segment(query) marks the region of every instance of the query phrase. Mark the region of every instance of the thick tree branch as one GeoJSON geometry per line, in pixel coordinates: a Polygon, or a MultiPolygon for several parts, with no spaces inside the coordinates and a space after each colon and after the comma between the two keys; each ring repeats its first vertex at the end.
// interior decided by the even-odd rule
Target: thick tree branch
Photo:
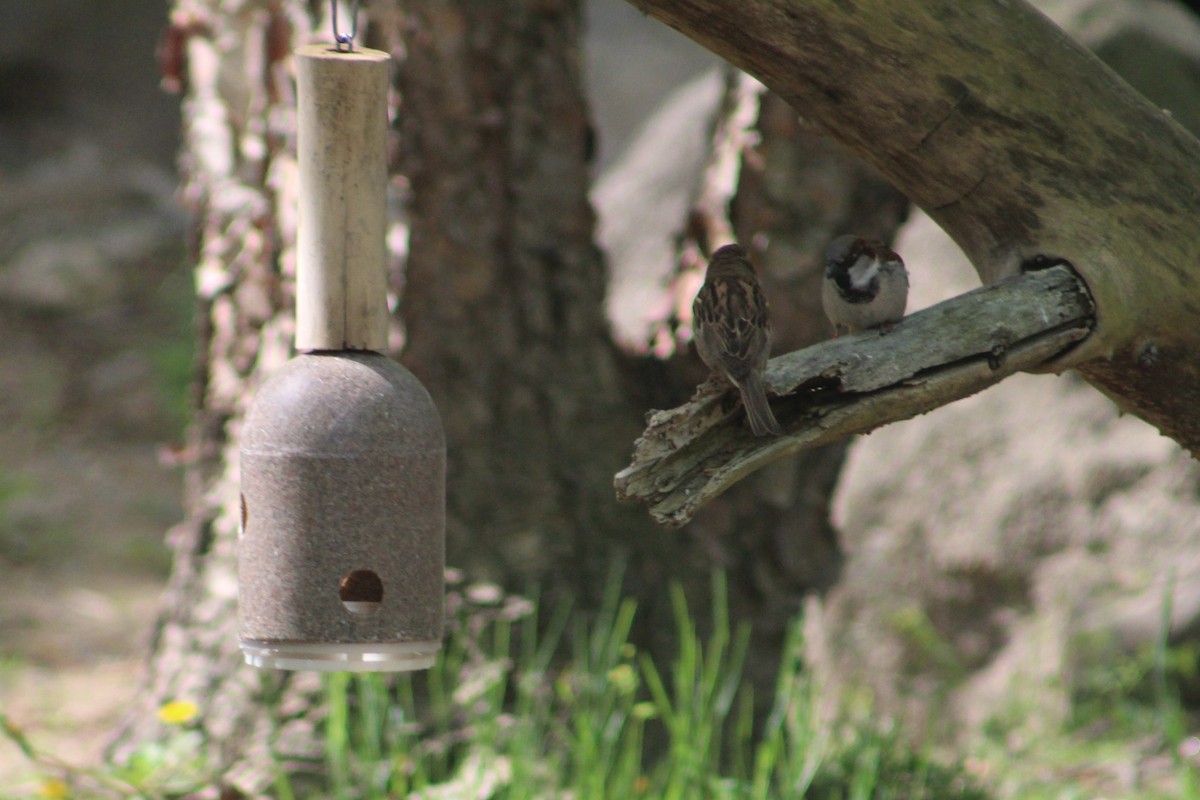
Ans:
{"type": "Polygon", "coordinates": [[[1094,322],[1094,307],[1085,287],[1070,267],[1058,266],[1002,280],[912,315],[885,334],[870,331],[822,343],[772,359],[765,377],[769,393],[777,396],[771,404],[786,433],[780,438],[755,438],[748,429],[736,393],[710,383],[702,385],[690,401],[675,409],[651,413],[647,430],[636,444],[632,463],[615,477],[618,498],[645,502],[658,522],[674,526],[688,522],[698,509],[739,480],[777,458],[912,417],[987,388],[1015,372],[1055,369],[1056,360],[1089,335],[1094,322]]]}
{"type": "Polygon", "coordinates": [[[630,0],[635,6],[677,29],[761,80],[802,114],[857,151],[934,218],[963,248],[986,284],[1016,273],[1028,257],[1043,252],[1076,263],[1096,303],[1096,331],[1070,355],[1070,363],[1128,412],[1141,416],[1196,454],[1200,448],[1200,288],[1200,143],[1025,2],[966,3],[946,0],[630,0]]]}

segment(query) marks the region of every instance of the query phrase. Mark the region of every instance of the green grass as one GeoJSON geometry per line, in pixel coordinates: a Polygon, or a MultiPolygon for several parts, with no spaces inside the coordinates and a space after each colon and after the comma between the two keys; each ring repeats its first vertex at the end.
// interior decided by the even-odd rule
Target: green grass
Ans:
{"type": "Polygon", "coordinates": [[[1200,645],[1194,642],[1168,643],[1173,580],[1169,580],[1162,604],[1157,641],[1135,653],[1124,652],[1112,636],[1086,636],[1073,643],[1068,717],[1065,725],[1035,731],[1029,724],[1041,711],[1035,700],[1015,698],[1006,717],[986,724],[982,741],[973,750],[1000,795],[1031,800],[1071,800],[1098,797],[1120,797],[1129,800],[1170,800],[1200,797],[1200,740],[1196,740],[1197,720],[1180,697],[1183,687],[1195,687],[1200,673],[1200,645]]]}
{"type": "Polygon", "coordinates": [[[0,712],[0,736],[19,748],[27,758],[43,772],[45,777],[35,785],[21,779],[9,786],[9,775],[0,780],[0,798],[7,800],[21,798],[40,798],[69,800],[164,800],[183,797],[213,783],[213,776],[199,755],[201,742],[199,731],[181,729],[173,736],[163,741],[148,744],[139,749],[126,765],[91,769],[68,763],[37,748],[22,728],[4,714],[0,712]]]}
{"type": "Polygon", "coordinates": [[[628,641],[637,609],[612,586],[600,613],[587,621],[563,610],[540,626],[536,609],[512,597],[494,606],[463,605],[439,663],[426,674],[388,679],[377,674],[333,674],[325,680],[330,709],[325,722],[325,759],[322,781],[303,790],[281,770],[278,794],[285,798],[330,797],[340,800],[422,799],[476,797],[516,800],[527,798],[727,798],[898,799],[987,797],[959,768],[944,766],[904,746],[897,735],[869,721],[833,725],[818,716],[817,689],[800,668],[801,644],[798,625],[788,636],[769,714],[756,721],[752,694],[742,674],[750,630],[729,620],[724,579],[713,578],[713,634],[702,639],[680,589],[672,589],[678,651],[669,664],[659,664],[628,641]]]}
{"type": "MultiPolygon", "coordinates": [[[[1146,651],[1122,656],[1109,641],[1075,643],[1070,716],[1065,726],[1041,724],[1039,699],[1014,694],[1008,715],[986,727],[983,739],[955,749],[963,763],[942,761],[911,747],[861,701],[830,722],[818,701],[822,693],[801,667],[802,644],[798,625],[788,634],[771,696],[757,703],[743,674],[750,631],[729,619],[724,578],[713,579],[710,632],[702,636],[680,589],[672,589],[675,652],[654,660],[629,642],[637,611],[613,581],[598,614],[540,604],[485,588],[450,586],[448,634],[439,662],[428,672],[397,675],[335,673],[324,677],[320,702],[311,712],[321,738],[319,753],[300,756],[276,746],[274,795],[282,800],[399,800],[560,798],[564,800],[664,798],[858,800],[979,799],[1070,800],[1100,797],[1157,800],[1200,796],[1200,741],[1179,693],[1200,675],[1200,647],[1167,644],[1168,603],[1164,603],[1163,635],[1146,651]]],[[[124,767],[80,770],[39,751],[17,725],[0,715],[0,730],[52,779],[22,795],[0,780],[0,798],[41,796],[165,800],[213,785],[220,778],[194,755],[203,749],[189,704],[175,704],[173,736],[145,747],[124,767]]]]}
{"type": "MultiPolygon", "coordinates": [[[[560,605],[549,614],[535,602],[477,588],[450,587],[447,606],[453,610],[443,653],[430,671],[412,674],[334,673],[323,677],[323,703],[315,711],[324,753],[314,760],[276,750],[274,795],[282,800],[415,800],[560,798],[574,800],[659,798],[731,800],[804,797],[813,800],[971,800],[989,797],[957,766],[947,766],[907,747],[892,730],[860,713],[854,721],[828,722],[818,710],[819,690],[801,668],[802,644],[798,624],[787,636],[775,686],[763,719],[755,718],[755,699],[743,675],[750,630],[730,620],[724,578],[713,578],[710,634],[702,636],[680,588],[672,588],[677,652],[663,664],[629,642],[637,610],[612,581],[599,613],[585,614],[560,605]]],[[[32,796],[167,799],[213,785],[219,777],[197,762],[200,732],[190,725],[196,707],[179,702],[159,716],[176,724],[174,737],[146,747],[122,768],[79,770],[38,751],[21,730],[0,715],[4,733],[51,777],[32,796]]]]}

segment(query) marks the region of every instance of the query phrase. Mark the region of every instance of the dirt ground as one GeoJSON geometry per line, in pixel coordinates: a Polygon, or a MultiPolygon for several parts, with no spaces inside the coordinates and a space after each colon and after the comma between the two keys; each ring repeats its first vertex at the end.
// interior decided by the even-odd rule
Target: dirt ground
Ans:
{"type": "MultiPolygon", "coordinates": [[[[0,608],[0,622],[7,645],[4,664],[0,669],[0,707],[37,745],[70,762],[88,763],[96,759],[125,701],[135,692],[160,587],[159,582],[148,577],[93,576],[82,582],[32,569],[9,574],[0,608]]],[[[15,774],[23,758],[14,745],[0,748],[0,774],[15,774]]]]}
{"type": "MultiPolygon", "coordinates": [[[[11,428],[0,431],[0,474],[21,476],[19,490],[10,490],[0,507],[0,693],[0,714],[22,729],[36,748],[74,765],[97,765],[124,707],[137,689],[168,560],[162,537],[179,516],[182,491],[178,472],[160,465],[153,443],[75,442],[69,447],[22,448],[11,428]]],[[[24,791],[38,786],[38,773],[13,742],[0,737],[0,798],[27,796],[24,791]]]]}
{"type": "MultiPolygon", "coordinates": [[[[5,647],[0,669],[0,709],[39,749],[75,765],[93,765],[99,762],[106,742],[119,719],[124,705],[136,692],[161,583],[149,576],[89,575],[85,580],[32,568],[6,572],[4,593],[0,598],[0,633],[5,647]]],[[[11,741],[0,741],[0,796],[38,778],[38,772],[11,741]]]]}

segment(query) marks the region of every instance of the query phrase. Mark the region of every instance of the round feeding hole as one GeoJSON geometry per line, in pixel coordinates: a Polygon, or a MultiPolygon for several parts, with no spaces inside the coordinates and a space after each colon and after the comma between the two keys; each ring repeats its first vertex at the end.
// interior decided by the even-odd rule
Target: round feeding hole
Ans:
{"type": "Polygon", "coordinates": [[[362,615],[373,614],[379,610],[383,597],[383,583],[376,573],[370,570],[354,570],[345,575],[340,581],[339,590],[339,596],[346,609],[353,614],[362,615]]]}

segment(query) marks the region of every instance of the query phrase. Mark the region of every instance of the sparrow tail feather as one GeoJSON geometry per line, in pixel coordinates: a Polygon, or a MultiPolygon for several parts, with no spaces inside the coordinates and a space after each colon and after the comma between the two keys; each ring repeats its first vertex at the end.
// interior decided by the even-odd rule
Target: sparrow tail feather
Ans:
{"type": "Polygon", "coordinates": [[[782,435],[782,430],[771,410],[763,389],[760,377],[752,372],[739,388],[742,399],[752,431],[755,436],[782,435]]]}

